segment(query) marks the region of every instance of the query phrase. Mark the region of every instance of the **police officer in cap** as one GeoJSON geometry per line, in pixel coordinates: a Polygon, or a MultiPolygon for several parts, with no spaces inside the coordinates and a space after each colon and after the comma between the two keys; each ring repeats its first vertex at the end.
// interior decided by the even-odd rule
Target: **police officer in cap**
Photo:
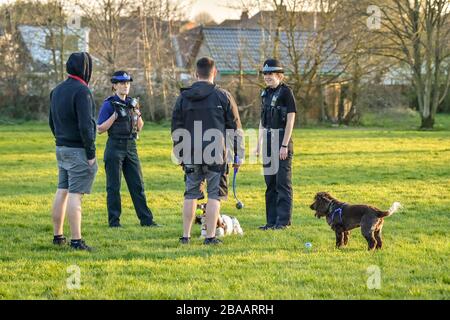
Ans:
{"type": "Polygon", "coordinates": [[[97,127],[99,134],[108,131],[108,139],[104,154],[105,169],[106,173],[108,218],[110,227],[121,227],[120,221],[121,209],[121,198],[120,194],[122,171],[124,176],[138,217],[140,221],[141,226],[158,226],[153,220],[153,215],[147,204],[141,167],[136,147],[136,141],[139,132],[142,128],[144,123],[142,119],[138,100],[128,96],[131,82],[133,81],[132,77],[125,71],[117,71],[112,76],[111,81],[114,94],[105,100],[100,110],[97,127]]]}
{"type": "Polygon", "coordinates": [[[262,100],[261,119],[259,127],[259,138],[256,153],[259,156],[262,152],[263,160],[263,166],[265,182],[267,187],[265,195],[266,207],[266,224],[260,227],[260,230],[279,229],[285,229],[291,224],[293,196],[292,185],[292,170],[293,142],[291,137],[295,120],[296,108],[295,100],[292,91],[287,85],[283,83],[284,75],[284,70],[280,62],[275,59],[269,59],[264,62],[262,70],[267,87],[261,93],[262,100]]]}

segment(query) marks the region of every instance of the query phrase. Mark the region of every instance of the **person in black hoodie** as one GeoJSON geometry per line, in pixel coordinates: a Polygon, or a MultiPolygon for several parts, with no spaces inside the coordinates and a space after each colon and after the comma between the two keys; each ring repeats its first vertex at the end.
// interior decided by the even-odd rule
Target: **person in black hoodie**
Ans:
{"type": "Polygon", "coordinates": [[[88,52],[77,52],[71,54],[66,64],[66,69],[68,73],[68,78],[54,88],[50,94],[51,103],[49,117],[49,124],[56,141],[56,155],[58,164],[59,176],[58,186],[53,205],[52,213],[54,228],[54,237],[53,244],[58,245],[63,245],[67,242],[63,234],[63,225],[66,212],[69,218],[71,233],[71,241],[70,246],[75,249],[91,251],[91,247],[87,246],[81,236],[81,200],[83,194],[90,193],[98,167],[96,160],[95,148],[96,126],[94,115],[95,108],[93,96],[88,86],[92,72],[92,60],[88,52]]]}
{"type": "Polygon", "coordinates": [[[220,244],[220,240],[215,238],[215,233],[220,207],[220,200],[226,198],[227,189],[223,187],[223,179],[226,175],[228,170],[227,160],[228,156],[226,140],[233,136],[234,162],[234,167],[239,167],[243,153],[243,135],[237,105],[230,93],[214,84],[214,80],[217,73],[214,62],[211,58],[205,57],[197,61],[197,81],[189,88],[181,89],[181,94],[178,98],[173,110],[172,125],[172,137],[174,144],[174,155],[178,163],[183,166],[185,174],[185,186],[183,214],[183,235],[180,239],[181,244],[187,244],[190,240],[190,234],[198,199],[203,198],[203,186],[205,179],[207,183],[208,202],[206,208],[206,215],[207,235],[203,244],[220,244]]]}

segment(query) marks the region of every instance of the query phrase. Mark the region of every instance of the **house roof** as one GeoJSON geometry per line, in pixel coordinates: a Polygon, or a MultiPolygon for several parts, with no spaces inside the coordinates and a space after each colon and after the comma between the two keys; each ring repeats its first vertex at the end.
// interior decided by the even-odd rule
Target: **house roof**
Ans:
{"type": "MultiPolygon", "coordinates": [[[[219,28],[202,28],[203,37],[202,48],[204,52],[200,53],[211,56],[215,61],[217,67],[222,74],[239,73],[241,70],[246,73],[256,73],[261,67],[261,65],[266,58],[271,56],[273,51],[273,45],[274,33],[270,33],[260,29],[219,28]]],[[[321,69],[321,73],[337,73],[339,68],[339,59],[337,55],[329,53],[324,55],[326,60],[321,69]]],[[[315,33],[311,32],[299,32],[294,32],[295,44],[297,51],[301,52],[307,47],[310,40],[315,37],[315,33]]],[[[287,46],[289,42],[287,32],[281,32],[279,49],[280,59],[285,62],[290,61],[287,46]]],[[[306,56],[305,59],[300,59],[300,69],[306,69],[306,56]]],[[[285,64],[286,69],[292,69],[290,65],[285,64]]],[[[198,51],[195,55],[199,55],[198,51]]]]}
{"type": "MultiPolygon", "coordinates": [[[[51,64],[52,60],[52,54],[51,50],[46,48],[46,37],[48,36],[49,32],[48,28],[38,26],[20,25],[18,29],[28,52],[33,62],[38,68],[42,68],[51,64]]],[[[63,32],[67,35],[74,35],[78,37],[78,51],[88,51],[87,40],[89,30],[88,28],[72,29],[66,27],[63,32]]],[[[59,60],[59,52],[57,56],[59,60]]]]}
{"type": "MultiPolygon", "coordinates": [[[[229,28],[241,28],[254,29],[261,28],[263,25],[268,27],[274,24],[277,20],[277,11],[260,11],[254,15],[250,17],[248,16],[248,12],[244,11],[242,14],[240,19],[233,20],[231,19],[224,20],[218,27],[229,28]]],[[[289,14],[293,14],[298,26],[296,27],[300,30],[309,31],[314,31],[318,26],[323,18],[325,14],[320,12],[298,11],[300,12],[289,12],[289,14]]],[[[286,14],[288,13],[286,10],[286,14]]]]}

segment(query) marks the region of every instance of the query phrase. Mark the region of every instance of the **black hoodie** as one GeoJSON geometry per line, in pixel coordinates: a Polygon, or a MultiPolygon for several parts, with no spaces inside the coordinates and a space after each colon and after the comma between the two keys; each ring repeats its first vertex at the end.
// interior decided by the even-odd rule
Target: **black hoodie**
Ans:
{"type": "MultiPolygon", "coordinates": [[[[49,118],[49,124],[56,141],[56,146],[61,146],[83,148],[86,150],[86,155],[89,160],[95,158],[95,139],[96,135],[95,108],[93,96],[89,88],[80,81],[69,77],[50,92],[50,98],[51,102],[49,118]]],[[[85,52],[78,52],[71,54],[66,64],[66,69],[69,74],[80,78],[88,83],[91,77],[92,71],[92,60],[89,54],[85,52]]]]}
{"type": "MultiPolygon", "coordinates": [[[[177,100],[173,110],[172,123],[172,133],[178,129],[185,129],[191,134],[191,158],[190,163],[198,164],[194,159],[194,154],[204,151],[211,142],[202,140],[202,149],[196,148],[194,141],[195,135],[194,122],[201,121],[202,127],[202,138],[208,129],[216,129],[223,133],[225,138],[227,129],[234,129],[232,130],[242,129],[237,104],[229,92],[214,84],[204,81],[197,81],[189,88],[185,88],[181,89],[181,94],[177,100]]],[[[243,140],[239,138],[239,142],[235,137],[234,150],[235,155],[243,156],[243,140]]],[[[174,139],[174,145],[180,143],[183,139],[174,139]]],[[[242,132],[236,132],[240,137],[242,132]]]]}

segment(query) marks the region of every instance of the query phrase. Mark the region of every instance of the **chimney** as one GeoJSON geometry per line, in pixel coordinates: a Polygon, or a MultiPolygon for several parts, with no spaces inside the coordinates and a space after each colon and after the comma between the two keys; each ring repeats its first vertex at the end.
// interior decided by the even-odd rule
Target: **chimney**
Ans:
{"type": "Polygon", "coordinates": [[[244,22],[248,21],[249,17],[249,13],[248,10],[244,10],[241,15],[241,21],[244,22]]]}

